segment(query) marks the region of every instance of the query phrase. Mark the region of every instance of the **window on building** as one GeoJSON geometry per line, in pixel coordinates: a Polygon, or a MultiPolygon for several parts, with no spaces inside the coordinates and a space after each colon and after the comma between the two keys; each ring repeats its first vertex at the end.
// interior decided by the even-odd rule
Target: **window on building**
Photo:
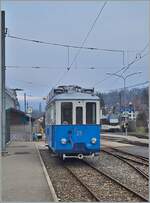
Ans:
{"type": "Polygon", "coordinates": [[[72,124],[72,111],[73,107],[72,102],[62,102],[61,105],[61,124],[72,124]]]}
{"type": "Polygon", "coordinates": [[[83,122],[83,108],[81,107],[76,107],[76,124],[82,124],[83,122]]]}
{"type": "Polygon", "coordinates": [[[90,102],[86,103],[86,124],[96,124],[96,103],[94,102],[90,102]]]}

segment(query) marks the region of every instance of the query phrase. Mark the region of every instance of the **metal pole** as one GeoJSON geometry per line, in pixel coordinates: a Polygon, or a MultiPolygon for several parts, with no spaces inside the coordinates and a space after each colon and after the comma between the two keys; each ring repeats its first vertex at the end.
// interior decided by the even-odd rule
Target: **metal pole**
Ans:
{"type": "Polygon", "coordinates": [[[123,53],[123,65],[125,65],[125,51],[121,52],[123,53]]]}
{"type": "Polygon", "coordinates": [[[31,117],[32,117],[30,113],[30,141],[32,141],[32,124],[31,117]]]}
{"type": "Polygon", "coordinates": [[[127,122],[128,120],[126,116],[127,116],[126,113],[126,78],[124,78],[124,101],[125,115],[125,134],[127,137],[128,133],[127,122]]]}
{"type": "Polygon", "coordinates": [[[69,66],[69,62],[70,64],[69,59],[69,46],[68,49],[68,68],[69,66]]]}
{"type": "Polygon", "coordinates": [[[123,78],[124,82],[124,108],[126,108],[126,78],[123,78]]]}
{"type": "Polygon", "coordinates": [[[5,11],[1,11],[1,132],[2,130],[1,135],[1,139],[2,137],[1,144],[1,148],[2,152],[5,152],[6,148],[5,138],[6,134],[5,136],[6,130],[6,120],[5,103],[5,11]]]}
{"type": "Polygon", "coordinates": [[[128,130],[126,126],[125,130],[125,134],[127,137],[128,133],[128,130]]]}
{"type": "Polygon", "coordinates": [[[27,112],[26,109],[26,93],[24,93],[24,108],[25,114],[27,112]]]}

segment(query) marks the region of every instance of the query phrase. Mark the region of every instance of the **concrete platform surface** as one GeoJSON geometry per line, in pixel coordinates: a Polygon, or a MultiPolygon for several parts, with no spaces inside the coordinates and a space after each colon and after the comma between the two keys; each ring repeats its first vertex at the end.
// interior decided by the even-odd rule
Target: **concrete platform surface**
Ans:
{"type": "Polygon", "coordinates": [[[149,139],[144,139],[129,135],[128,136],[124,135],[120,135],[113,133],[101,133],[101,136],[105,138],[108,138],[109,141],[109,138],[119,139],[117,140],[121,139],[119,140],[123,139],[129,141],[135,142],[139,142],[144,144],[148,144],[149,143],[149,139]]]}
{"type": "Polygon", "coordinates": [[[139,155],[145,157],[145,158],[149,158],[149,148],[147,147],[141,146],[137,146],[130,144],[126,144],[118,142],[113,141],[113,142],[109,140],[101,140],[101,143],[102,147],[112,147],[117,148],[123,151],[128,152],[134,155],[135,153],[135,155],[139,155]]]}
{"type": "Polygon", "coordinates": [[[37,151],[36,146],[34,142],[12,142],[7,148],[8,154],[2,157],[2,201],[10,201],[17,202],[15,201],[26,202],[52,202],[53,200],[50,190],[43,171],[37,151]]]}

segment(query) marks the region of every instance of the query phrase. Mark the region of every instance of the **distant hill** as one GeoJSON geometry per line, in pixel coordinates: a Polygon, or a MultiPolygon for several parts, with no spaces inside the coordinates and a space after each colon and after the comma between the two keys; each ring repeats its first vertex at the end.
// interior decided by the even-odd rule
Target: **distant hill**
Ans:
{"type": "MultiPolygon", "coordinates": [[[[127,103],[132,102],[136,110],[142,110],[146,108],[148,108],[149,104],[149,91],[148,87],[144,88],[137,88],[129,90],[126,90],[126,104],[129,104],[127,103]]],[[[110,106],[116,106],[118,103],[121,107],[123,104],[124,91],[123,90],[119,91],[116,91],[118,90],[107,93],[103,93],[101,94],[102,98],[104,101],[105,105],[110,106]]]]}

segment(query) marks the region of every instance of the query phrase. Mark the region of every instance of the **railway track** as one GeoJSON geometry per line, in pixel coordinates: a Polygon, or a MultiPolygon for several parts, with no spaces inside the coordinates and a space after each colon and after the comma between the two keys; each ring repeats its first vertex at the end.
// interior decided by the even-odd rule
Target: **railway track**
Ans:
{"type": "MultiPolygon", "coordinates": [[[[68,170],[65,166],[65,162],[61,159],[56,156],[51,152],[47,150],[40,150],[41,155],[43,160],[49,176],[51,180],[56,194],[59,201],[62,202],[85,202],[83,201],[90,202],[98,202],[99,200],[86,188],[78,179],[74,177],[74,174],[69,171],[68,170]]],[[[74,162],[76,161],[74,160],[73,160],[74,162]]]]}
{"type": "Polygon", "coordinates": [[[130,153],[123,150],[121,150],[117,148],[111,147],[106,148],[111,152],[119,156],[119,157],[124,159],[125,160],[126,160],[134,166],[139,169],[140,172],[144,174],[144,173],[146,174],[145,177],[146,175],[148,179],[149,177],[149,158],[146,158],[142,156],[130,153]]]}
{"type": "Polygon", "coordinates": [[[97,202],[102,201],[130,201],[128,202],[134,201],[138,202],[143,201],[148,201],[147,192],[145,193],[141,190],[137,190],[136,187],[130,187],[130,183],[127,187],[126,181],[119,180],[117,176],[115,177],[112,172],[107,171],[107,169],[99,167],[94,163],[90,164],[87,158],[87,161],[83,160],[69,160],[63,161],[53,156],[49,156],[52,154],[47,151],[43,152],[43,157],[49,173],[57,193],[61,201],[71,201],[76,200],[80,201],[80,199],[90,201],[88,200],[97,202]],[[58,180],[58,184],[57,181],[55,181],[58,180]],[[61,188],[60,186],[61,183],[61,188]]]}
{"type": "Polygon", "coordinates": [[[89,186],[88,186],[82,181],[81,180],[73,171],[73,170],[66,166],[64,166],[69,172],[72,176],[74,176],[78,182],[80,182],[81,185],[86,188],[86,189],[92,196],[95,200],[99,202],[100,201],[101,201],[99,197],[98,198],[96,194],[93,193],[95,192],[92,192],[92,191],[89,186]]]}
{"type": "MultiPolygon", "coordinates": [[[[89,167],[97,173],[99,174],[97,175],[103,176],[107,179],[113,183],[113,185],[115,184],[122,188],[122,189],[128,191],[131,195],[131,193],[140,200],[143,201],[147,201],[149,200],[142,195],[133,190],[120,182],[116,179],[114,178],[110,175],[97,168],[93,165],[87,161],[83,160],[81,161],[79,162],[83,164],[84,164],[89,167]]],[[[88,183],[84,182],[81,177],[80,178],[76,172],[74,172],[74,167],[73,169],[71,168],[67,165],[65,165],[65,168],[80,182],[90,193],[95,199],[97,201],[102,201],[100,197],[99,198],[98,194],[95,194],[92,190],[90,186],[88,186],[88,183]]],[[[98,185],[97,187],[99,187],[98,185]]]]}
{"type": "Polygon", "coordinates": [[[130,166],[131,167],[135,169],[138,173],[148,180],[149,180],[149,175],[147,174],[139,168],[134,165],[133,163],[129,162],[130,161],[140,164],[142,164],[148,166],[148,165],[149,164],[138,161],[136,161],[136,160],[125,157],[122,156],[118,154],[114,154],[114,153],[107,150],[102,149],[101,151],[102,151],[119,159],[130,166]]]}
{"type": "Polygon", "coordinates": [[[138,155],[127,152],[114,147],[107,147],[111,150],[113,150],[120,153],[128,155],[143,161],[142,163],[146,164],[144,165],[149,165],[148,161],[149,163],[149,158],[148,158],[138,155]]]}
{"type": "Polygon", "coordinates": [[[86,161],[83,162],[85,163],[98,172],[102,174],[110,179],[119,185],[135,195],[136,196],[140,198],[141,198],[141,200],[149,202],[147,201],[149,200],[142,195],[138,193],[132,189],[123,184],[116,179],[112,177],[112,176],[97,168],[88,162],[86,161]]]}

